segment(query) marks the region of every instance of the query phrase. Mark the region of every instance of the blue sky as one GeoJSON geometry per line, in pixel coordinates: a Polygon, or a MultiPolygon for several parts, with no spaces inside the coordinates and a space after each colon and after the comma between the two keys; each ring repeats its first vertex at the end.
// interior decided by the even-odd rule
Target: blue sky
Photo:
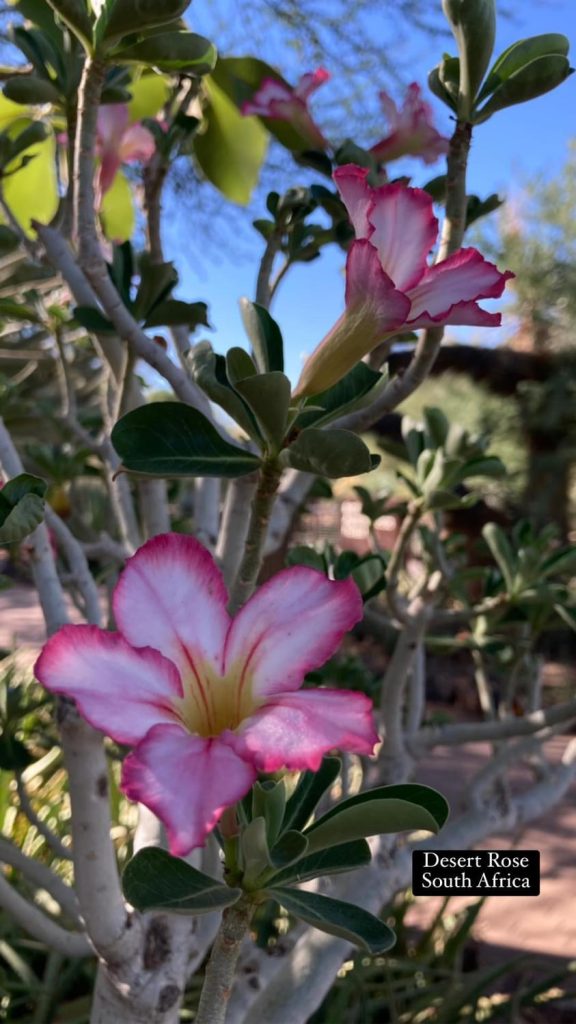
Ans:
{"type": "MultiPolygon", "coordinates": [[[[495,191],[506,197],[527,177],[539,172],[554,177],[566,158],[568,140],[576,135],[576,73],[558,89],[534,101],[504,110],[476,130],[469,167],[469,190],[483,196],[495,191]]],[[[298,375],[303,354],[312,350],[341,312],[343,301],[343,254],[334,247],[328,250],[314,263],[294,267],[281,287],[272,312],[280,324],[285,339],[287,371],[294,381],[298,375]]],[[[246,344],[237,307],[238,298],[243,295],[253,296],[261,244],[258,234],[247,232],[240,246],[225,247],[204,261],[198,273],[183,265],[182,293],[191,298],[202,298],[210,304],[210,318],[216,329],[211,338],[216,350],[224,351],[233,344],[246,344]]],[[[576,64],[576,0],[529,0],[525,4],[510,0],[511,18],[499,18],[495,55],[521,37],[559,30],[571,38],[572,64],[576,64]]],[[[410,59],[411,77],[425,86],[428,70],[440,59],[444,48],[443,41],[415,36],[410,59]]],[[[410,173],[416,186],[436,175],[444,172],[442,162],[429,168],[416,161],[394,163],[394,173],[410,173]]],[[[446,135],[451,131],[448,110],[432,98],[437,114],[437,125],[446,135]]],[[[209,16],[202,9],[210,0],[195,0],[196,28],[205,29],[209,16]]],[[[471,340],[493,344],[497,341],[495,330],[468,335],[471,340]]],[[[294,66],[293,56],[289,65],[281,69],[293,79],[310,68],[294,66]]],[[[388,82],[374,80],[367,85],[376,91],[388,82]]],[[[168,248],[173,252],[173,231],[168,229],[168,248]]],[[[293,184],[299,184],[299,169],[294,165],[293,184]]],[[[266,60],[265,47],[251,47],[266,60]]],[[[330,82],[323,87],[325,100],[331,87],[330,82]]],[[[265,209],[255,210],[253,216],[265,216],[265,209]]],[[[182,239],[180,224],[177,236],[182,239]]],[[[337,76],[337,68],[329,69],[337,76]]]]}

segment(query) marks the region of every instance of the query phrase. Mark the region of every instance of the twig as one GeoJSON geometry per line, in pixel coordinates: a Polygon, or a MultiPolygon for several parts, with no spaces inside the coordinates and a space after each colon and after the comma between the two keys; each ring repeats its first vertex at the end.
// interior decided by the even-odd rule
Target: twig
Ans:
{"type": "Polygon", "coordinates": [[[203,987],[196,1017],[196,1024],[224,1024],[236,968],[242,944],[248,930],[255,906],[251,901],[244,897],[234,905],[224,910],[222,922],[207,965],[203,987]]]}
{"type": "Polygon", "coordinates": [[[250,510],[257,482],[256,476],[250,474],[230,481],[227,486],[219,535],[215,551],[215,556],[221,567],[226,585],[230,586],[237,575],[246,539],[250,517],[250,510]]]}
{"type": "Polygon", "coordinates": [[[275,459],[263,463],[259,473],[259,480],[253,499],[249,524],[243,555],[235,582],[232,588],[230,599],[230,611],[235,613],[249,598],[255,589],[263,558],[266,535],[271,510],[282,471],[275,459]]]}
{"type": "Polygon", "coordinates": [[[461,723],[442,726],[428,726],[410,738],[409,745],[414,755],[419,756],[425,751],[438,746],[450,746],[538,733],[549,726],[563,722],[567,723],[576,719],[576,699],[531,713],[523,717],[512,717],[501,720],[473,723],[461,723]]]}
{"type": "Polygon", "coordinates": [[[86,555],[81,544],[74,536],[63,521],[48,505],[45,511],[45,519],[54,534],[59,545],[64,553],[75,582],[81,592],[84,602],[87,621],[93,625],[102,625],[102,611],[98,589],[90,571],[86,555]]]}
{"type": "Polygon", "coordinates": [[[93,955],[93,950],[86,935],[80,932],[68,931],[54,922],[35,906],[24,898],[12,887],[1,872],[0,872],[0,904],[7,913],[15,920],[18,925],[39,941],[68,957],[83,957],[93,955]]]}
{"type": "Polygon", "coordinates": [[[68,886],[48,867],[39,861],[26,855],[16,846],[5,837],[0,837],[0,861],[20,872],[31,883],[37,888],[46,890],[75,924],[80,924],[80,912],[78,903],[73,889],[68,886]]]}
{"type": "Polygon", "coordinates": [[[39,817],[35,811],[28,795],[22,775],[17,771],[15,774],[18,797],[21,809],[26,817],[29,821],[43,837],[56,856],[62,859],[72,860],[72,852],[70,848],[65,846],[60,839],[39,817]]]}

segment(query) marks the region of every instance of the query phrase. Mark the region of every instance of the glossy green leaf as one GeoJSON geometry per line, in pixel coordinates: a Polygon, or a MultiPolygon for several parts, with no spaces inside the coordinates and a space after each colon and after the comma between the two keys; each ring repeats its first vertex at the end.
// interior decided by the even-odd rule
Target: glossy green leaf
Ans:
{"type": "Polygon", "coordinates": [[[287,802],[283,826],[284,830],[294,829],[301,830],[306,826],[314,812],[319,801],[338,776],[341,766],[340,758],[325,756],[317,773],[307,770],[302,775],[294,792],[287,802]]]}
{"type": "Polygon", "coordinates": [[[290,830],[284,832],[270,851],[270,861],[273,867],[278,868],[284,868],[299,861],[307,851],[308,845],[308,840],[300,831],[294,830],[290,830]]]}
{"type": "Polygon", "coordinates": [[[346,940],[374,955],[385,952],[393,946],[396,940],[394,932],[382,921],[366,911],[351,904],[307,891],[274,886],[268,888],[268,894],[277,901],[292,915],[322,931],[346,940]]]}
{"type": "Polygon", "coordinates": [[[508,593],[513,593],[517,561],[516,555],[506,535],[500,526],[495,523],[487,523],[482,530],[482,534],[503,576],[508,593]]]}
{"type": "Polygon", "coordinates": [[[270,861],[266,822],[264,818],[260,816],[252,819],[240,834],[240,840],[241,862],[243,870],[244,884],[248,887],[253,886],[261,875],[270,867],[270,861]]]}
{"type": "Polygon", "coordinates": [[[6,97],[16,103],[24,105],[51,104],[57,104],[60,100],[60,94],[57,88],[45,79],[33,75],[25,76],[18,75],[6,81],[3,91],[6,97]]]}
{"type": "Polygon", "coordinates": [[[270,372],[248,377],[237,381],[234,385],[235,389],[247,403],[252,411],[263,435],[269,442],[274,450],[278,449],[286,433],[291,392],[290,380],[281,372],[270,372]]]}
{"type": "Polygon", "coordinates": [[[106,237],[111,241],[118,244],[129,240],[134,233],[136,223],[134,205],[131,187],[126,177],[122,171],[117,171],[112,184],[103,197],[100,209],[100,215],[106,237]]]}
{"type": "Polygon", "coordinates": [[[300,884],[315,878],[339,874],[358,869],[369,864],[371,860],[371,853],[368,844],[365,840],[362,839],[318,851],[313,854],[305,856],[289,866],[281,870],[274,875],[269,884],[277,885],[294,884],[300,884]]]}
{"type": "Polygon", "coordinates": [[[338,804],[310,826],[306,831],[311,852],[369,836],[424,829],[436,833],[444,824],[448,815],[448,806],[444,798],[433,788],[413,784],[380,787],[361,793],[338,804]]]}
{"type": "Polygon", "coordinates": [[[226,354],[226,372],[231,385],[235,387],[237,382],[256,376],[257,369],[251,357],[245,350],[238,346],[233,346],[226,354]]]}
{"type": "Polygon", "coordinates": [[[232,387],[227,377],[224,357],[215,355],[208,342],[202,342],[194,346],[190,356],[191,369],[195,381],[208,397],[228,413],[242,428],[248,435],[259,442],[261,438],[253,416],[240,396],[232,387]]]}
{"type": "Polygon", "coordinates": [[[256,456],[225,441],[206,418],[197,410],[178,402],[159,402],[143,406],[127,414],[113,428],[111,438],[126,470],[146,475],[172,477],[218,476],[230,478],[248,474],[258,469],[260,461],[256,456]]]}
{"type": "Polygon", "coordinates": [[[260,171],[265,158],[268,142],[266,131],[256,119],[243,118],[237,107],[213,77],[207,77],[204,83],[208,100],[203,131],[194,137],[194,153],[201,170],[208,180],[229,199],[241,205],[247,204],[259,179],[260,171]]]}
{"type": "Polygon", "coordinates": [[[92,20],[89,15],[85,0],[47,0],[48,4],[58,16],[71,30],[88,52],[91,50],[93,25],[92,20]]]}
{"type": "Polygon", "coordinates": [[[95,36],[98,42],[109,44],[136,31],[143,34],[151,30],[179,19],[190,5],[190,0],[119,0],[98,0],[97,7],[101,12],[96,25],[95,36]]]}
{"type": "Polygon", "coordinates": [[[301,428],[328,422],[337,415],[343,415],[358,407],[359,401],[372,393],[383,377],[382,373],[373,370],[364,363],[360,362],[334,386],[308,400],[298,417],[296,424],[301,428]]]}
{"type": "Polygon", "coordinates": [[[135,123],[141,121],[145,118],[155,118],[163,108],[170,94],[170,80],[167,76],[146,70],[140,74],[134,71],[134,77],[129,86],[130,98],[128,104],[130,122],[135,123]]]}
{"type": "Polygon", "coordinates": [[[482,123],[499,110],[534,99],[554,89],[569,77],[573,71],[566,56],[558,54],[552,54],[535,59],[504,80],[474,117],[474,123],[482,123]]]}
{"type": "Polygon", "coordinates": [[[559,33],[545,33],[517,41],[505,50],[498,58],[493,65],[478,96],[479,102],[487,97],[507,79],[534,60],[551,54],[555,54],[567,57],[569,50],[569,41],[566,36],[559,33]]]}
{"type": "Polygon", "coordinates": [[[141,912],[160,910],[182,914],[202,914],[223,909],[234,904],[241,895],[241,890],[228,887],[157,847],[149,847],[140,850],[127,864],[122,877],[123,891],[128,902],[141,912]]]}
{"type": "Polygon", "coordinates": [[[180,300],[168,299],[158,304],[147,317],[144,323],[144,327],[169,326],[186,326],[192,331],[201,326],[210,327],[207,317],[207,305],[203,302],[188,303],[180,300]]]}
{"type": "MultiPolygon", "coordinates": [[[[58,197],[56,177],[55,148],[55,138],[51,135],[45,140],[34,145],[15,160],[13,167],[17,167],[23,155],[31,158],[25,165],[18,168],[17,172],[6,177],[3,184],[4,197],[13,215],[29,238],[36,236],[30,224],[34,220],[44,224],[51,222],[58,208],[58,197]]],[[[13,169],[11,164],[6,170],[13,169]]]]}
{"type": "Polygon", "coordinates": [[[91,307],[83,307],[79,306],[74,308],[74,317],[80,325],[84,327],[89,331],[96,334],[116,334],[116,330],[113,324],[96,309],[91,307]]]}
{"type": "Polygon", "coordinates": [[[166,72],[189,72],[198,75],[207,75],[214,68],[217,55],[215,47],[208,39],[191,32],[174,32],[159,32],[130,45],[121,47],[113,51],[112,55],[115,62],[145,64],[166,72]]]}
{"type": "Polygon", "coordinates": [[[143,253],[139,262],[140,281],[134,304],[134,314],[138,320],[147,319],[148,324],[150,316],[160,303],[164,303],[167,297],[178,282],[178,274],[172,262],[154,263],[148,253],[143,253]]]}
{"type": "Polygon", "coordinates": [[[290,549],[286,557],[286,566],[301,565],[306,566],[322,573],[326,573],[327,569],[325,558],[320,552],[306,545],[298,545],[290,549]]]}
{"type": "Polygon", "coordinates": [[[370,600],[386,588],[386,564],[383,558],[379,555],[369,555],[359,561],[357,565],[351,571],[350,575],[356,583],[362,595],[364,601],[370,600]]]}
{"type": "Polygon", "coordinates": [[[293,468],[331,478],[353,476],[370,471],[380,463],[380,457],[372,456],[368,448],[361,439],[350,431],[340,429],[324,430],[311,427],[303,430],[285,452],[288,463],[293,468]]]}
{"type": "Polygon", "coordinates": [[[0,491],[0,543],[6,544],[19,542],[30,533],[44,520],[44,497],[47,485],[42,479],[28,474],[21,474],[8,481],[0,491]]]}
{"type": "Polygon", "coordinates": [[[261,817],[265,820],[267,837],[269,844],[273,844],[279,835],[283,820],[286,804],[286,788],[283,780],[275,781],[257,781],[252,787],[252,818],[261,817]]]}
{"type": "Polygon", "coordinates": [[[282,334],[276,322],[265,308],[243,297],[240,301],[240,307],[243,323],[248,337],[252,345],[256,362],[261,373],[277,371],[283,372],[284,366],[282,334]]]}
{"type": "Polygon", "coordinates": [[[39,324],[43,322],[34,308],[13,300],[5,298],[0,298],[0,319],[14,320],[24,322],[39,324]]]}

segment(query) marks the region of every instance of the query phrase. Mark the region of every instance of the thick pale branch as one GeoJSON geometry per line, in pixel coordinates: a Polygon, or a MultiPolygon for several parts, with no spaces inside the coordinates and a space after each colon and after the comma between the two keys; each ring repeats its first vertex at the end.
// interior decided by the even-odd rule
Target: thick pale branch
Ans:
{"type": "Polygon", "coordinates": [[[576,718],[576,699],[537,711],[523,717],[512,717],[501,720],[427,727],[409,739],[409,747],[414,756],[421,756],[423,752],[438,746],[450,746],[489,740],[496,740],[525,735],[535,734],[550,726],[565,722],[568,723],[576,718]]]}
{"type": "Polygon", "coordinates": [[[80,912],[78,903],[73,889],[66,885],[59,876],[38,860],[28,856],[6,838],[0,836],[0,861],[22,873],[25,879],[37,888],[46,890],[73,922],[78,925],[80,921],[80,912]]]}

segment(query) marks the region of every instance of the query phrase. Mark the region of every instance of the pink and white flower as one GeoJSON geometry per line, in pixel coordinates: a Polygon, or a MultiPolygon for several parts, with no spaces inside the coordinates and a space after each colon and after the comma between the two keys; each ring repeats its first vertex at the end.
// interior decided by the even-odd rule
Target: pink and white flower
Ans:
{"type": "Polygon", "coordinates": [[[332,689],[300,690],[306,672],[323,664],[336,650],[343,636],[362,616],[362,600],[354,581],[334,581],[307,567],[287,568],[262,586],[233,620],[227,613],[227,595],[221,573],[208,551],[191,536],[168,534],[151,539],[128,562],[114,593],[114,613],[119,632],[107,632],[88,625],[65,626],[48,641],[36,665],[36,675],[47,689],[74,699],[81,714],[95,727],[133,750],[123,763],[122,788],[128,797],[149,807],[165,823],[173,855],[184,855],[202,843],[226,808],[242,798],[262,771],[317,769],[325,752],[337,748],[370,755],[377,740],[369,699],[362,694],[332,689]]]}
{"type": "Polygon", "coordinates": [[[96,146],[96,154],[100,161],[97,184],[100,200],[111,187],[115,177],[122,164],[149,161],[155,150],[155,141],[151,132],[140,123],[130,123],[128,104],[101,105],[98,111],[96,146]]]}
{"type": "Polygon", "coordinates": [[[430,104],[422,98],[420,86],[415,82],[408,87],[403,105],[399,108],[391,97],[384,90],[380,94],[380,100],[391,130],[389,134],[370,149],[380,163],[387,163],[404,156],[413,156],[421,158],[425,164],[431,164],[448,151],[449,139],[438,132],[433,123],[433,112],[430,104]]]}
{"type": "Polygon", "coordinates": [[[251,100],[244,102],[241,107],[241,113],[245,116],[252,115],[289,122],[300,134],[308,146],[313,149],[326,149],[327,142],[309,112],[307,102],[311,95],[330,78],[329,72],[322,67],[315,71],[304,74],[294,89],[280,80],[270,77],[264,78],[251,100]]]}
{"type": "Polygon", "coordinates": [[[368,169],[349,164],[338,169],[334,177],[357,237],[349,249],[346,268],[346,310],[305,363],[295,391],[296,398],[317,394],[335,384],[358,362],[382,341],[400,331],[446,325],[500,326],[501,314],[488,312],[477,304],[479,299],[500,297],[512,272],[502,272],[473,248],[462,248],[441,262],[428,266],[427,256],[437,240],[438,223],[433,213],[433,200],[427,192],[395,183],[373,188],[367,182],[368,169]]]}

